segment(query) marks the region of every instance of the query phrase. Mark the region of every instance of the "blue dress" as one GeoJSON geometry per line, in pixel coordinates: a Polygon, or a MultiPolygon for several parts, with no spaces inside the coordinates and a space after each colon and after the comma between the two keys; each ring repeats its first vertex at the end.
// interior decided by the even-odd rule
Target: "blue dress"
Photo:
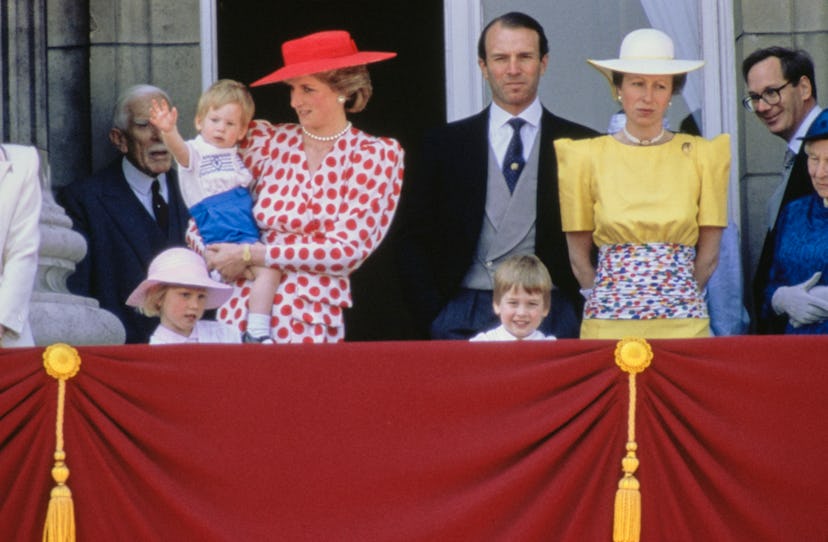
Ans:
{"type": "MultiPolygon", "coordinates": [[[[828,211],[821,197],[815,193],[790,202],[783,210],[778,223],[775,241],[775,248],[762,310],[765,317],[774,317],[771,299],[777,288],[799,284],[807,280],[817,271],[823,271],[818,285],[828,285],[828,211]]],[[[828,319],[821,322],[795,328],[788,322],[785,328],[785,334],[828,334],[828,319]]]]}

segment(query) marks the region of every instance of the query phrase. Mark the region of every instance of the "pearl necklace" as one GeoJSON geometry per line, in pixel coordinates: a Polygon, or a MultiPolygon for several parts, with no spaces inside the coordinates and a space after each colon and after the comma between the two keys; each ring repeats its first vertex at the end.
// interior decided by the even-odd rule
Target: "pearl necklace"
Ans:
{"type": "Polygon", "coordinates": [[[649,139],[640,139],[632,135],[627,129],[626,125],[622,128],[624,134],[633,144],[643,146],[648,146],[656,143],[662,139],[666,133],[664,128],[662,126],[661,132],[653,138],[649,139]]]}
{"type": "Polygon", "coordinates": [[[353,126],[349,120],[343,129],[339,132],[335,134],[328,136],[321,136],[314,134],[309,131],[303,126],[301,126],[302,132],[308,137],[314,140],[322,142],[328,142],[335,141],[346,133],[353,126]]]}

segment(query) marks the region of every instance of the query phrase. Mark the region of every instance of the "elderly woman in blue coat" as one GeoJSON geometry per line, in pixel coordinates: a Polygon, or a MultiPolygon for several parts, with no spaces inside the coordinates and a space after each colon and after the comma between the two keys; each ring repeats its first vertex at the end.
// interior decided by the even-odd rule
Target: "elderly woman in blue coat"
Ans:
{"type": "Polygon", "coordinates": [[[783,209],[778,225],[769,283],[765,293],[764,314],[771,317],[787,318],[785,334],[819,334],[828,333],[828,108],[815,119],[803,139],[809,173],[814,189],[813,193],[791,202],[783,209]]]}

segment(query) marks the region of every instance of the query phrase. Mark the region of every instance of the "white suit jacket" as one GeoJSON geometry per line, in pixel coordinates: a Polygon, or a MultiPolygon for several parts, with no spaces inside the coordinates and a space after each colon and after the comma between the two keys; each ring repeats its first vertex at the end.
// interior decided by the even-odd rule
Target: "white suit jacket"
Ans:
{"type": "Polygon", "coordinates": [[[6,329],[0,345],[4,347],[34,345],[28,320],[30,299],[36,275],[39,243],[39,219],[42,201],[39,174],[39,158],[35,148],[17,145],[4,144],[0,153],[0,250],[0,322],[6,329]]]}

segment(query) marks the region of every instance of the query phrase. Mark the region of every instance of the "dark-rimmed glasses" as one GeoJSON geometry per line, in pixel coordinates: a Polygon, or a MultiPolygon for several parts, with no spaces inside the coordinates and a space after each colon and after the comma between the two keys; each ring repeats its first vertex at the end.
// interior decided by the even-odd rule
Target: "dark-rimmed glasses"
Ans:
{"type": "Polygon", "coordinates": [[[787,86],[791,84],[791,81],[788,81],[784,84],[775,88],[768,88],[759,95],[754,93],[750,93],[741,101],[746,110],[754,113],[760,99],[770,106],[778,104],[781,100],[781,96],[780,91],[787,86]]]}

